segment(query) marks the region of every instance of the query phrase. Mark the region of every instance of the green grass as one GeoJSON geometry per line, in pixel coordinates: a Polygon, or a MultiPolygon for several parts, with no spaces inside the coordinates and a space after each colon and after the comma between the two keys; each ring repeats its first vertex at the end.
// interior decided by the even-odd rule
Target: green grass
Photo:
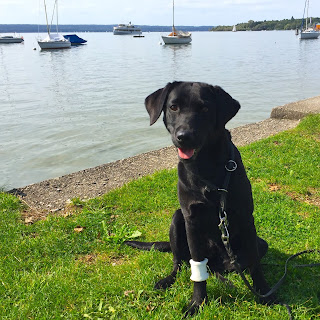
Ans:
{"type": "MultiPolygon", "coordinates": [[[[121,244],[123,240],[141,235],[139,239],[148,241],[159,240],[168,240],[168,230],[173,212],[179,206],[176,194],[177,170],[159,172],[133,182],[100,198],[84,202],[75,198],[72,214],[65,217],[51,217],[27,226],[21,221],[22,204],[12,195],[0,192],[0,319],[181,319],[185,307],[193,294],[189,268],[185,266],[171,289],[164,291],[153,291],[153,284],[172,270],[172,255],[168,253],[138,251],[121,244]]],[[[295,129],[241,148],[244,163],[253,187],[256,226],[259,235],[268,241],[270,248],[263,261],[266,278],[272,286],[283,273],[283,265],[287,257],[298,251],[311,248],[319,249],[320,239],[320,115],[307,118],[295,129]]],[[[228,288],[211,276],[208,281],[209,303],[194,319],[288,319],[286,308],[276,305],[270,307],[258,304],[255,298],[246,288],[237,274],[228,274],[228,278],[234,283],[235,288],[228,288]]],[[[295,263],[320,262],[319,254],[311,254],[290,263],[288,279],[278,292],[278,297],[291,305],[295,319],[317,319],[320,315],[320,268],[292,268],[295,263]]]]}

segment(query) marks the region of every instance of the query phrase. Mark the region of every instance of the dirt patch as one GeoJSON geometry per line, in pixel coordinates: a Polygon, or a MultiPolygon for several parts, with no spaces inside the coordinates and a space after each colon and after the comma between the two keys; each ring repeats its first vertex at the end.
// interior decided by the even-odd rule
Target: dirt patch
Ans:
{"type": "Polygon", "coordinates": [[[269,191],[276,192],[274,191],[278,191],[282,188],[278,185],[274,184],[270,184],[269,187],[269,191]]]}
{"type": "Polygon", "coordinates": [[[318,196],[317,195],[314,190],[310,191],[306,194],[306,195],[293,192],[288,192],[286,193],[291,199],[302,202],[312,205],[314,205],[320,208],[320,197],[318,196]]]}
{"type": "Polygon", "coordinates": [[[97,255],[95,254],[89,254],[81,256],[80,255],[77,259],[77,261],[78,261],[85,264],[92,265],[90,264],[95,264],[97,259],[97,255]]]}
{"type": "Polygon", "coordinates": [[[268,187],[269,191],[274,192],[282,190],[284,193],[292,199],[296,201],[302,202],[320,207],[320,198],[317,194],[317,190],[313,189],[310,188],[307,193],[308,194],[302,194],[295,192],[286,191],[286,186],[282,187],[279,185],[273,183],[268,185],[268,187]]]}

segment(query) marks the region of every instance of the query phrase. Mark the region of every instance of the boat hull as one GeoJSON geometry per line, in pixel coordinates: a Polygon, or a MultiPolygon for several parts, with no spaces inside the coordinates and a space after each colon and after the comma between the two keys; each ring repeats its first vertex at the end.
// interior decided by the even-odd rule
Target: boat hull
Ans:
{"type": "Polygon", "coordinates": [[[115,35],[140,35],[142,33],[141,30],[114,30],[113,33],[115,35]]]}
{"type": "Polygon", "coordinates": [[[320,32],[316,31],[302,31],[300,34],[300,39],[316,39],[320,36],[320,32]]]}
{"type": "Polygon", "coordinates": [[[38,41],[38,43],[41,49],[61,49],[70,48],[71,46],[71,42],[69,41],[38,41]]]}
{"type": "Polygon", "coordinates": [[[113,34],[116,35],[140,35],[142,32],[140,28],[138,27],[137,27],[130,22],[128,23],[130,24],[119,24],[118,26],[114,26],[113,29],[113,34]]]}
{"type": "Polygon", "coordinates": [[[187,44],[191,42],[192,40],[192,38],[191,37],[187,37],[169,36],[162,36],[162,38],[165,44],[187,44]]]}
{"type": "Polygon", "coordinates": [[[20,43],[24,41],[24,39],[22,38],[14,38],[0,37],[0,43],[20,43]]]}

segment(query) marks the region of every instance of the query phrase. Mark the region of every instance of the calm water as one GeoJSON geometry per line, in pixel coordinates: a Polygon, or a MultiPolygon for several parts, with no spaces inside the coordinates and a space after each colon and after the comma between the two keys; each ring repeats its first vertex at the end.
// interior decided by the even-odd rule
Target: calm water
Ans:
{"type": "Polygon", "coordinates": [[[144,38],[134,38],[130,36],[114,36],[110,33],[87,33],[78,35],[89,41],[87,45],[59,51],[40,51],[36,41],[36,34],[24,34],[25,44],[0,45],[0,185],[9,188],[21,186],[73,172],[169,145],[171,141],[161,122],[149,128],[149,119],[144,107],[144,97],[173,80],[203,81],[221,86],[242,104],[242,108],[234,120],[230,121],[229,128],[268,118],[273,107],[314,96],[320,95],[320,40],[300,41],[291,30],[274,32],[227,32],[215,33],[205,32],[193,33],[192,45],[176,46],[160,46],[160,33],[146,33],[144,38]]]}

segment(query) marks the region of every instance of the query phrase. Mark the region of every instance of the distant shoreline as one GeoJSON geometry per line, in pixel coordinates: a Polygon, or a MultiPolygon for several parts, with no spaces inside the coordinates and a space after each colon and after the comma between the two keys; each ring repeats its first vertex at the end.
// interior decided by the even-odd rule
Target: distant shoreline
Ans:
{"type": "MultiPolygon", "coordinates": [[[[295,19],[294,16],[290,19],[257,21],[249,20],[248,22],[236,23],[237,31],[249,31],[294,30],[301,27],[302,18],[295,19]]],[[[113,32],[113,27],[117,24],[109,24],[105,25],[97,24],[59,24],[59,32],[113,32]]],[[[34,24],[0,24],[0,33],[12,33],[16,32],[23,33],[28,33],[47,32],[47,26],[43,24],[42,25],[34,24]]],[[[193,32],[202,31],[231,31],[234,26],[222,25],[206,25],[202,26],[176,26],[177,29],[184,31],[189,31],[193,32]]],[[[172,30],[172,26],[149,25],[142,25],[136,24],[136,26],[140,27],[143,32],[169,32],[172,30]]],[[[320,17],[312,17],[312,23],[315,24],[320,23],[320,17]]]]}
{"type": "MultiPolygon", "coordinates": [[[[27,24],[0,24],[0,33],[15,33],[13,32],[22,33],[47,33],[47,25],[27,24]]],[[[82,24],[76,25],[63,25],[59,24],[59,32],[65,33],[66,32],[112,32],[115,24],[105,25],[82,24]]],[[[139,25],[135,25],[140,27],[143,32],[169,32],[172,30],[172,26],[159,26],[139,25]]],[[[197,31],[210,31],[214,26],[176,26],[179,30],[186,31],[196,32],[197,31]]]]}

